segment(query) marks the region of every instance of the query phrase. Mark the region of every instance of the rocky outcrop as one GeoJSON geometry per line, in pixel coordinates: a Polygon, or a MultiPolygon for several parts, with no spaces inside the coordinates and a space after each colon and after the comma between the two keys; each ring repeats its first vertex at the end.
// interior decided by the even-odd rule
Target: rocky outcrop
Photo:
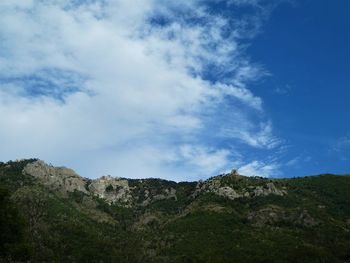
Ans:
{"type": "Polygon", "coordinates": [[[196,198],[203,193],[206,192],[207,185],[201,180],[200,179],[196,185],[195,189],[191,195],[191,198],[195,199],[196,198]]]}
{"type": "Polygon", "coordinates": [[[83,178],[77,174],[71,169],[64,167],[56,167],[49,165],[42,161],[39,160],[34,162],[27,164],[23,170],[23,173],[30,175],[40,180],[42,184],[50,187],[62,192],[73,192],[76,190],[88,194],[86,187],[87,179],[83,178]]]}
{"type": "Polygon", "coordinates": [[[108,203],[119,202],[125,204],[131,203],[132,196],[130,194],[130,189],[128,185],[128,181],[126,179],[116,178],[109,176],[103,176],[99,179],[91,180],[81,177],[72,170],[64,167],[56,167],[49,165],[42,161],[38,160],[25,166],[23,173],[34,177],[41,181],[42,184],[61,192],[70,192],[79,191],[89,195],[92,194],[105,199],[108,203]]]}
{"type": "Polygon", "coordinates": [[[242,195],[238,194],[235,190],[230,187],[226,186],[222,187],[220,187],[213,192],[220,196],[227,197],[229,199],[233,200],[237,198],[242,197],[242,195]]]}
{"type": "Polygon", "coordinates": [[[169,199],[177,200],[176,189],[175,189],[171,187],[169,188],[162,189],[161,193],[156,194],[152,195],[150,190],[147,190],[147,188],[144,192],[144,199],[141,204],[142,206],[146,206],[152,203],[152,202],[169,199]]]}
{"type": "Polygon", "coordinates": [[[177,200],[176,191],[174,188],[170,188],[168,189],[164,189],[163,193],[161,194],[156,195],[151,199],[156,200],[172,199],[177,200]]]}
{"type": "Polygon", "coordinates": [[[245,177],[239,175],[236,171],[233,171],[229,174],[224,176],[219,176],[211,178],[205,181],[200,181],[198,182],[194,191],[191,196],[192,198],[196,198],[200,195],[206,193],[213,193],[220,196],[233,200],[239,198],[244,198],[261,197],[271,195],[275,195],[282,196],[287,194],[286,189],[280,189],[275,186],[273,182],[269,182],[264,185],[250,185],[246,187],[235,187],[234,181],[226,180],[222,180],[225,179],[230,178],[234,180],[239,180],[245,177]]]}
{"type": "Polygon", "coordinates": [[[111,176],[102,176],[100,179],[92,180],[88,187],[89,191],[93,194],[105,199],[107,202],[112,203],[117,202],[125,204],[131,204],[133,199],[128,182],[128,180],[120,178],[115,178],[111,176]]]}
{"type": "MultiPolygon", "coordinates": [[[[44,185],[64,193],[78,191],[82,192],[88,195],[94,195],[104,199],[109,203],[117,203],[124,206],[132,206],[134,205],[147,206],[154,202],[169,199],[177,200],[177,196],[176,183],[168,181],[157,179],[134,180],[109,176],[103,176],[100,178],[92,180],[81,177],[72,170],[64,167],[55,167],[39,160],[28,164],[23,168],[23,173],[34,177],[41,181],[44,185]]],[[[205,181],[199,181],[189,197],[194,199],[205,193],[212,193],[229,199],[262,197],[270,195],[275,195],[282,196],[288,193],[285,189],[280,189],[275,186],[273,182],[267,181],[264,185],[261,180],[257,185],[244,185],[246,178],[238,174],[237,171],[232,171],[229,175],[213,177],[205,181]]]]}
{"type": "Polygon", "coordinates": [[[286,194],[286,191],[281,189],[281,190],[276,188],[276,186],[272,183],[270,182],[265,185],[265,187],[261,186],[258,186],[253,190],[254,196],[266,196],[272,194],[282,196],[286,194]]]}
{"type": "MultiPolygon", "coordinates": [[[[130,187],[128,179],[109,176],[103,176],[97,179],[91,180],[80,176],[70,169],[63,167],[56,167],[49,165],[40,160],[27,164],[21,173],[32,176],[40,181],[44,185],[64,193],[78,191],[82,192],[88,195],[94,195],[104,199],[109,203],[117,203],[124,206],[138,205],[147,206],[153,202],[168,199],[177,200],[176,189],[172,187],[169,187],[162,189],[158,192],[152,194],[152,189],[144,190],[142,200],[139,200],[139,196],[135,195],[137,186],[130,187]]],[[[139,179],[139,187],[142,188],[145,181],[139,179]]]]}

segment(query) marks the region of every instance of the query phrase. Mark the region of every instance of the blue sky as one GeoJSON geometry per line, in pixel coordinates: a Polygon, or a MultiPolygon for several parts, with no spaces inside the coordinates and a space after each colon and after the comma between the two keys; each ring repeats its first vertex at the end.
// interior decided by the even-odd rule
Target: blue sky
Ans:
{"type": "Polygon", "coordinates": [[[348,101],[350,97],[350,18],[350,1],[296,1],[292,8],[289,4],[280,5],[275,9],[264,26],[263,33],[256,37],[248,50],[249,54],[257,61],[265,65],[272,75],[254,84],[253,91],[264,99],[266,109],[273,120],[275,131],[286,139],[290,148],[286,156],[299,155],[298,165],[283,170],[286,176],[313,174],[324,172],[343,173],[349,173],[349,141],[350,119],[348,112],[350,108],[348,101]]]}
{"type": "Polygon", "coordinates": [[[0,4],[0,160],[37,157],[53,164],[71,167],[84,176],[92,178],[107,174],[132,178],[157,177],[175,180],[197,180],[229,171],[233,168],[247,176],[286,177],[308,175],[326,172],[341,173],[350,172],[347,164],[350,157],[349,84],[350,5],[348,1],[254,0],[202,0],[184,1],[134,0],[89,1],[57,0],[3,0],[0,4]]]}

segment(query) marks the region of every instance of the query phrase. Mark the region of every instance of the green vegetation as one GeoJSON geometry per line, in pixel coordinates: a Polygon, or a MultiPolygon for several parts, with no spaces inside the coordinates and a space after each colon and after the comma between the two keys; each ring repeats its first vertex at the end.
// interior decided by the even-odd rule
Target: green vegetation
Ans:
{"type": "Polygon", "coordinates": [[[7,188],[0,187],[0,259],[4,260],[13,261],[21,261],[28,260],[31,256],[31,245],[27,239],[26,227],[24,219],[20,215],[19,211],[15,205],[10,199],[10,193],[7,188]]]}
{"type": "MultiPolygon", "coordinates": [[[[66,193],[48,188],[32,177],[22,173],[23,168],[34,159],[0,164],[0,262],[141,262],[322,262],[350,262],[350,176],[324,175],[290,179],[275,179],[251,178],[239,176],[222,176],[214,178],[221,186],[229,186],[235,189],[248,189],[254,187],[262,187],[268,183],[273,183],[276,187],[286,189],[287,194],[237,198],[233,200],[209,192],[193,197],[197,183],[176,183],[158,179],[136,180],[128,180],[133,195],[141,205],[146,199],[145,195],[153,196],[162,195],[164,189],[176,189],[176,197],[156,200],[145,205],[124,206],[118,203],[110,204],[103,199],[77,191],[66,193]]],[[[108,185],[106,192],[119,191],[114,186],[108,185]]]]}

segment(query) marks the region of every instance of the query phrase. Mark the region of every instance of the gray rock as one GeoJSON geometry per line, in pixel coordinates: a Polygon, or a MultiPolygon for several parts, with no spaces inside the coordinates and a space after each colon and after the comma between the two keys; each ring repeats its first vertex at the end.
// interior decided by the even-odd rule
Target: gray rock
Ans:
{"type": "Polygon", "coordinates": [[[108,203],[120,202],[126,204],[130,204],[133,198],[132,197],[129,185],[127,179],[115,178],[111,176],[101,176],[103,177],[93,180],[89,186],[89,191],[95,195],[99,196],[100,198],[104,198],[108,203]]]}
{"type": "Polygon", "coordinates": [[[268,183],[267,182],[266,187],[258,186],[253,190],[254,196],[266,196],[272,194],[282,196],[286,194],[287,193],[285,190],[281,190],[277,189],[273,183],[268,183]]]}
{"type": "Polygon", "coordinates": [[[282,190],[277,189],[275,185],[271,182],[272,183],[268,183],[266,184],[268,193],[277,195],[282,196],[286,193],[282,192],[284,191],[282,190]]]}
{"type": "Polygon", "coordinates": [[[30,163],[24,168],[22,172],[26,174],[30,175],[40,180],[44,185],[49,186],[53,188],[62,192],[74,192],[75,190],[83,192],[89,194],[85,187],[87,180],[83,178],[77,174],[71,169],[64,167],[56,167],[49,165],[42,161],[39,160],[32,163],[30,163]]]}
{"type": "Polygon", "coordinates": [[[265,196],[269,194],[262,188],[264,187],[258,186],[253,190],[254,196],[265,196]]]}
{"type": "Polygon", "coordinates": [[[154,195],[152,199],[153,202],[153,200],[156,201],[168,199],[172,199],[177,200],[176,191],[175,189],[171,187],[172,188],[166,189],[164,190],[162,194],[154,195]]]}
{"type": "Polygon", "coordinates": [[[233,188],[226,186],[225,187],[221,187],[216,190],[215,193],[221,196],[226,197],[232,200],[242,197],[242,195],[239,195],[233,188]]]}
{"type": "MultiPolygon", "coordinates": [[[[109,176],[103,176],[100,178],[92,180],[81,177],[72,170],[64,167],[56,167],[47,164],[40,160],[29,164],[23,169],[23,173],[30,175],[40,180],[42,184],[59,191],[63,193],[80,191],[88,195],[94,195],[104,199],[110,203],[117,203],[124,206],[128,206],[137,205],[146,206],[157,200],[173,199],[177,201],[176,189],[171,187],[159,190],[155,193],[149,189],[144,189],[142,198],[137,192],[136,186],[130,188],[128,179],[109,176]]],[[[219,176],[211,178],[205,181],[199,181],[191,195],[192,198],[197,198],[200,194],[211,193],[233,200],[241,197],[252,198],[262,196],[266,196],[272,194],[282,196],[288,193],[286,189],[278,189],[271,181],[263,186],[245,186],[241,189],[235,184],[230,185],[231,183],[242,179],[238,173],[234,171],[227,175],[229,180],[222,180],[224,176],[219,176]]],[[[139,183],[142,185],[143,181],[139,179],[139,183]]]]}

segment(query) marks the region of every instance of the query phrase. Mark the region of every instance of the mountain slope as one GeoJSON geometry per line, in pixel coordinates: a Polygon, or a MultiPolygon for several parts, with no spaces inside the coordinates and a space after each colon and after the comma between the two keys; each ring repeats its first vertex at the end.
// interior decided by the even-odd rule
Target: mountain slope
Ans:
{"type": "Polygon", "coordinates": [[[92,262],[298,262],[350,262],[350,176],[324,175],[291,179],[273,179],[245,177],[234,172],[198,182],[175,182],[157,179],[129,179],[106,176],[93,180],[81,177],[72,170],[62,167],[54,167],[35,159],[0,164],[1,234],[0,261],[15,261],[92,262]]]}

